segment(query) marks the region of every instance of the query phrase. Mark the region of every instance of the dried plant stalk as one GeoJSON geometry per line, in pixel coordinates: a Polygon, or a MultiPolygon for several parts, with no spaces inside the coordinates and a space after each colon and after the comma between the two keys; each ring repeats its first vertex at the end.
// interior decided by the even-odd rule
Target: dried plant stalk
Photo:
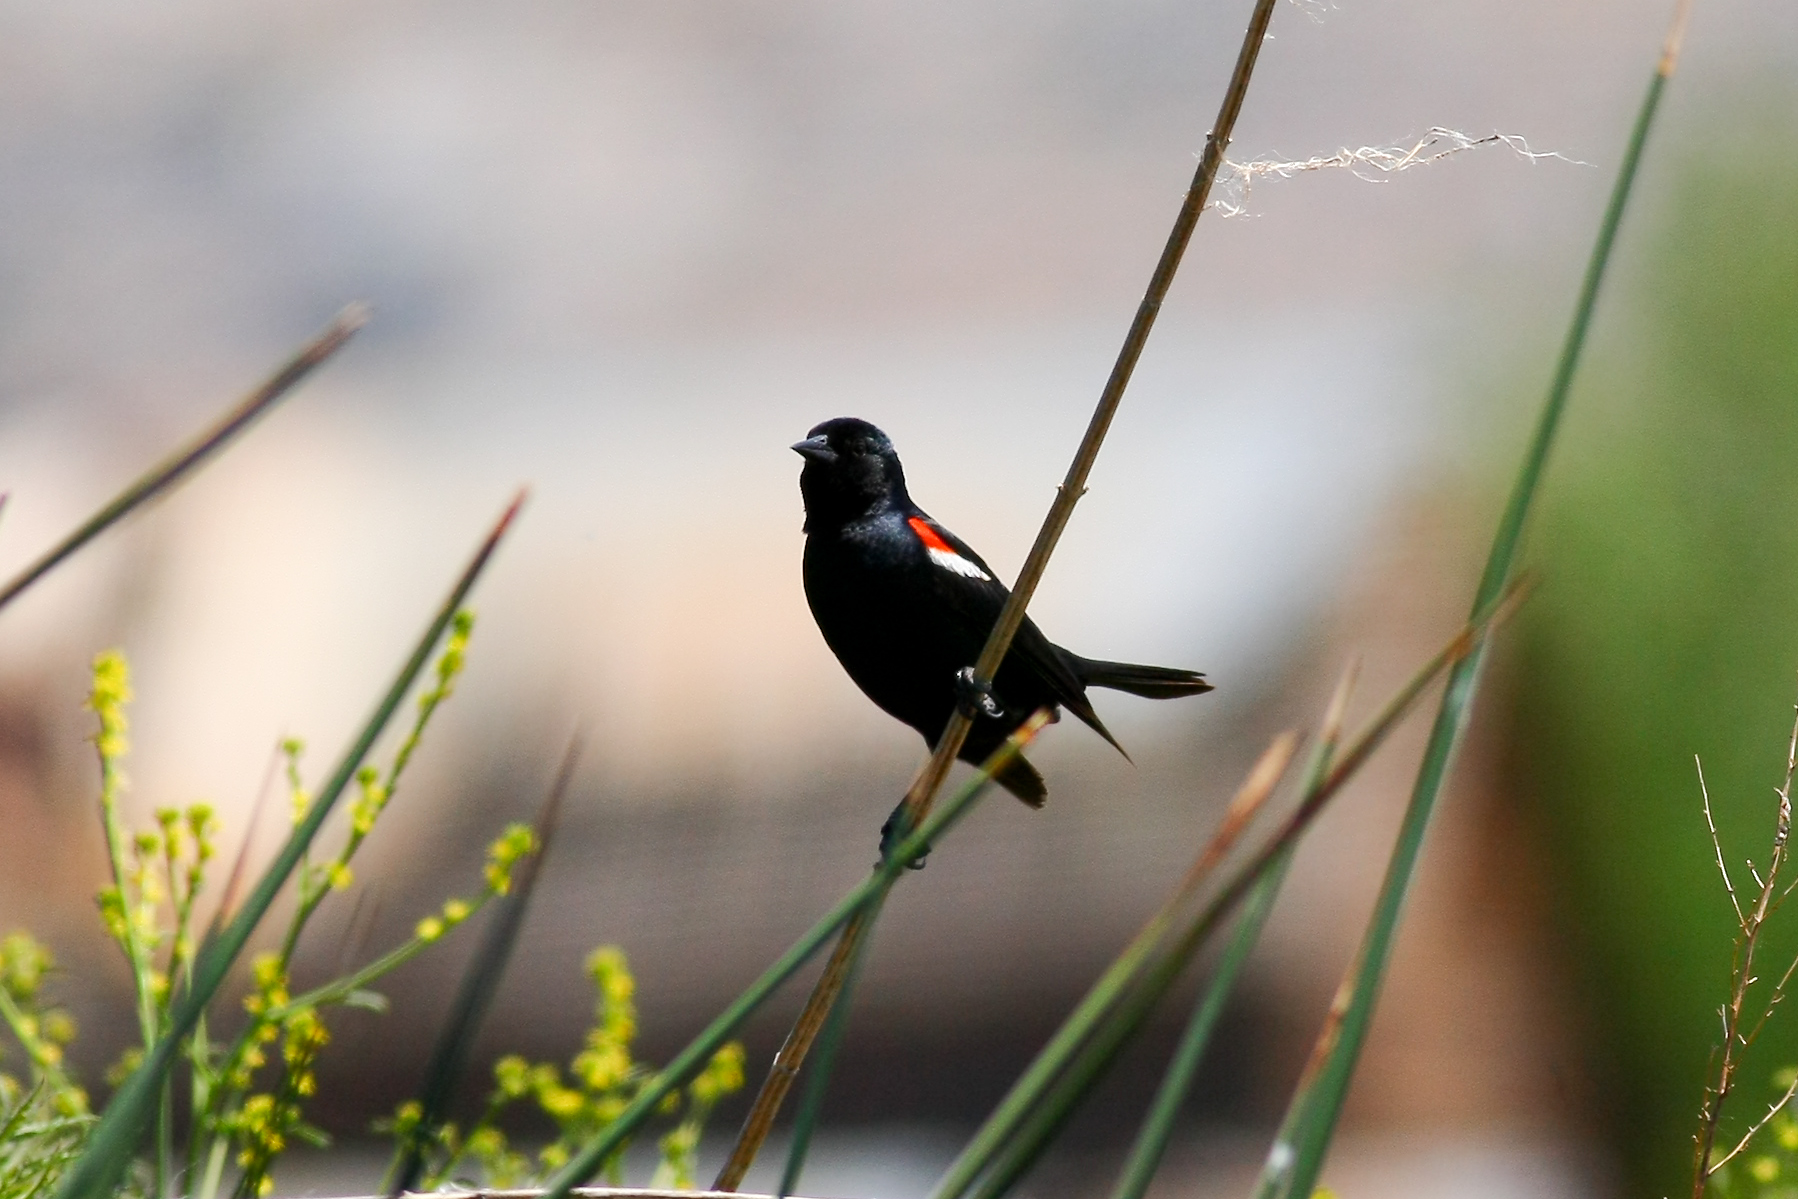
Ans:
{"type": "MultiPolygon", "coordinates": [[[[1080,444],[1001,613],[973,669],[977,681],[989,687],[1007,653],[1061,535],[1086,487],[1086,482],[1220,170],[1274,9],[1274,0],[1257,0],[1217,119],[1209,133],[1195,175],[1080,444]]],[[[858,940],[866,934],[867,922],[859,920],[844,931],[831,965],[843,964],[821,976],[755,1100],[731,1154],[713,1186],[722,1192],[735,1190],[755,1158],[817,1034],[839,996],[858,940]]],[[[970,718],[957,711],[944,730],[929,761],[907,792],[902,833],[917,826],[928,812],[971,728],[970,718]]]]}

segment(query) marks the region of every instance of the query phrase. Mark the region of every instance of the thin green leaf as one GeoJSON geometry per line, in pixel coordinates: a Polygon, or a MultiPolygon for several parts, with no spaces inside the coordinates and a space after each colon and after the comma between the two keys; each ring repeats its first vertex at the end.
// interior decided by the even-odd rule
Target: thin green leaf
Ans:
{"type": "Polygon", "coordinates": [[[568,744],[550,789],[535,822],[539,849],[514,872],[510,892],[498,901],[483,938],[465,972],[448,1017],[428,1063],[418,1095],[421,1115],[416,1132],[397,1153],[384,1188],[393,1195],[415,1188],[423,1171],[425,1147],[436,1139],[482,1023],[510,959],[556,829],[563,799],[582,750],[578,735],[568,744]]]}
{"type": "Polygon", "coordinates": [[[1284,732],[1265,750],[1231,804],[1224,821],[1164,905],[1110,965],[1031,1064],[931,1192],[934,1199],[963,1195],[1016,1133],[1107,1013],[1113,1009],[1151,958],[1186,903],[1209,872],[1206,863],[1220,859],[1275,788],[1297,747],[1296,736],[1284,732]]]}
{"type": "Polygon", "coordinates": [[[329,326],[268,379],[187,446],[142,476],[0,589],[0,609],[106,529],[173,486],[225,446],[347,342],[369,319],[365,305],[352,304],[339,313],[329,326]]]}
{"type": "Polygon", "coordinates": [[[883,892],[913,861],[958,822],[987,789],[992,776],[1019,754],[1049,721],[1049,711],[1039,710],[981,765],[980,771],[883,859],[871,876],[853,889],[759,977],[637,1095],[631,1103],[551,1180],[542,1199],[563,1199],[575,1187],[583,1184],[622,1143],[634,1134],[668,1094],[690,1080],[747,1018],[783,983],[802,967],[838,929],[860,913],[871,898],[883,892]]]}
{"type": "MultiPolygon", "coordinates": [[[[787,1159],[777,1193],[779,1199],[787,1199],[797,1188],[838,1052],[847,1027],[847,1016],[871,938],[871,933],[856,939],[843,984],[825,1025],[810,1063],[811,1069],[795,1118],[787,1159]]],[[[863,910],[870,931],[891,888],[891,883],[870,898],[863,910]]]]}
{"type": "MultiPolygon", "coordinates": [[[[1478,686],[1485,647],[1483,643],[1451,672],[1380,893],[1353,968],[1352,992],[1325,1058],[1292,1099],[1280,1135],[1272,1146],[1256,1196],[1260,1199],[1281,1195],[1309,1198],[1316,1185],[1372,1017],[1423,838],[1467,721],[1478,686]]],[[[1636,118],[1583,280],[1570,326],[1544,404],[1495,536],[1473,605],[1476,611],[1501,593],[1514,572],[1523,533],[1563,415],[1616,238],[1664,87],[1672,72],[1688,5],[1682,4],[1636,118]]]]}
{"type": "MultiPolygon", "coordinates": [[[[18,1127],[29,1113],[46,1086],[46,1080],[40,1077],[27,1093],[18,1102],[0,1126],[0,1146],[8,1146],[18,1127]]],[[[0,496],[0,504],[5,497],[0,496]]]]}
{"type": "Polygon", "coordinates": [[[200,947],[192,970],[193,981],[171,1013],[170,1022],[151,1052],[113,1096],[79,1161],[57,1188],[57,1199],[103,1199],[118,1187],[154,1113],[161,1083],[173,1063],[181,1041],[200,1018],[260,921],[418,676],[430,662],[430,655],[489,561],[524,501],[520,492],[487,536],[356,738],[239,911],[200,947]]]}
{"type": "MultiPolygon", "coordinates": [[[[1114,1191],[1112,1199],[1141,1199],[1157,1170],[1210,1039],[1277,898],[1294,851],[1289,847],[1271,862],[1248,896],[1229,945],[1204,991],[1165,1074],[1114,1191]]],[[[1306,772],[1304,791],[1310,794],[1323,784],[1340,740],[1346,709],[1359,666],[1349,665],[1327,709],[1322,733],[1306,772]]]]}
{"type": "MultiPolygon", "coordinates": [[[[1007,654],[1061,536],[1086,490],[1088,479],[1191,240],[1229,146],[1272,15],[1275,0],[1256,0],[1226,91],[1188,189],[1077,449],[1012,587],[972,669],[975,679],[991,684],[1007,654]]],[[[808,1001],[756,1097],[736,1143],[714,1185],[718,1191],[735,1191],[758,1152],[828,1010],[837,1002],[843,972],[827,971],[808,1001]]],[[[932,756],[905,796],[906,818],[915,825],[928,813],[972,727],[971,717],[959,711],[953,712],[934,745],[932,756]]],[[[861,939],[868,926],[863,922],[845,932],[845,938],[861,939]]],[[[845,959],[859,950],[853,941],[840,949],[838,959],[845,959]]]]}
{"type": "MultiPolygon", "coordinates": [[[[1204,878],[1203,863],[1212,856],[1210,845],[1167,902],[1103,974],[933,1189],[931,1199],[959,1199],[996,1160],[1111,1012],[1117,1009],[1188,901],[1196,892],[1195,877],[1204,878]]],[[[1470,653],[1487,632],[1514,612],[1524,593],[1523,584],[1514,584],[1500,599],[1466,627],[1403,685],[1335,760],[1322,784],[1302,798],[1277,831],[1204,905],[1199,917],[1185,927],[1201,939],[1291,846],[1407,714],[1437,675],[1470,653]]]]}
{"type": "Polygon", "coordinates": [[[1086,1097],[1141,1028],[1151,1012],[1198,953],[1216,923],[1216,915],[1207,912],[1188,924],[1172,948],[1153,957],[1140,975],[1128,980],[1117,1001],[1014,1129],[979,1180],[973,1199],[998,1199],[1006,1194],[1043,1154],[1086,1097]]]}

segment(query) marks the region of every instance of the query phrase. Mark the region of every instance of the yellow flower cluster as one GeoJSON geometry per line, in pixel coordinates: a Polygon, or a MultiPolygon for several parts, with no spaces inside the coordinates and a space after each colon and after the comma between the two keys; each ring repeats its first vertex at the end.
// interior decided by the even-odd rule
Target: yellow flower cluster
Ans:
{"type": "Polygon", "coordinates": [[[315,1010],[305,1008],[285,1020],[281,1054],[285,1072],[278,1091],[249,1096],[228,1122],[240,1148],[237,1159],[243,1173],[240,1188],[260,1197],[272,1191],[273,1179],[269,1171],[276,1158],[284,1151],[291,1135],[302,1126],[301,1101],[316,1092],[315,1060],[329,1040],[329,1034],[315,1010]]]}
{"type": "Polygon", "coordinates": [[[370,764],[359,769],[356,777],[359,790],[358,796],[351,808],[351,824],[353,835],[359,838],[368,836],[391,796],[391,789],[379,782],[379,770],[370,764]]]}
{"type": "Polygon", "coordinates": [[[133,698],[130,684],[128,665],[122,653],[115,650],[100,654],[95,661],[92,674],[92,685],[88,705],[98,718],[100,728],[95,738],[95,743],[103,762],[115,761],[125,756],[129,749],[128,726],[123,707],[133,698]]]}
{"type": "Polygon", "coordinates": [[[428,944],[438,941],[448,932],[466,920],[475,911],[475,906],[468,901],[458,898],[451,898],[444,903],[439,913],[422,919],[415,927],[414,934],[417,939],[428,944]]]}
{"type": "Polygon", "coordinates": [[[745,1083],[746,1054],[741,1043],[731,1042],[722,1047],[690,1085],[689,1090],[694,1100],[709,1106],[741,1089],[745,1083]]]}
{"type": "MultiPolygon", "coordinates": [[[[421,1131],[422,1112],[416,1103],[402,1105],[389,1125],[403,1144],[418,1143],[421,1136],[441,1155],[425,1176],[424,1189],[456,1185],[507,1187],[526,1185],[567,1164],[574,1152],[622,1114],[654,1074],[631,1056],[638,1025],[634,979],[624,953],[615,947],[604,947],[591,954],[584,966],[596,989],[594,1021],[565,1075],[557,1066],[510,1055],[496,1061],[487,1110],[463,1138],[454,1125],[421,1131]],[[496,1123],[506,1107],[527,1099],[557,1124],[559,1137],[537,1155],[535,1172],[526,1156],[511,1149],[496,1123]],[[467,1158],[481,1167],[474,1181],[458,1169],[467,1158]]],[[[658,1107],[658,1115],[681,1120],[660,1142],[663,1157],[651,1186],[692,1186],[698,1145],[704,1123],[718,1101],[743,1087],[745,1058],[741,1044],[723,1046],[684,1090],[669,1094],[658,1107]]],[[[599,1170],[617,1181],[624,1146],[599,1170]]],[[[530,831],[516,828],[508,836],[530,831]]],[[[530,846],[520,838],[517,848],[530,846]]]]}
{"type": "Polygon", "coordinates": [[[530,826],[514,822],[489,847],[484,874],[489,889],[495,894],[504,896],[510,892],[514,870],[519,861],[536,851],[539,843],[536,833],[530,826]]]}
{"type": "Polygon", "coordinates": [[[462,609],[453,615],[450,636],[436,666],[438,685],[432,692],[420,700],[421,708],[428,701],[434,706],[452,695],[454,681],[464,668],[466,653],[475,620],[472,610],[462,609]]]}
{"type": "MultiPolygon", "coordinates": [[[[76,1036],[75,1020],[63,1009],[41,1007],[41,988],[46,976],[56,968],[51,951],[24,932],[15,932],[0,940],[0,1012],[48,1091],[51,1108],[62,1115],[80,1115],[87,1110],[86,1094],[64,1076],[61,1069],[66,1048],[76,1036]]],[[[22,1089],[15,1079],[0,1074],[0,1093],[15,1096],[22,1089]]]]}

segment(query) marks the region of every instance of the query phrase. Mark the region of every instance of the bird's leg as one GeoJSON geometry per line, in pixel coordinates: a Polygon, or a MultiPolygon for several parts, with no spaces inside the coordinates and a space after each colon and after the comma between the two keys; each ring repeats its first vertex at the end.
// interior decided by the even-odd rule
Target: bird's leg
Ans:
{"type": "MultiPolygon", "coordinates": [[[[906,800],[902,800],[895,808],[882,826],[879,847],[880,856],[882,863],[889,857],[900,840],[911,831],[906,800]]],[[[906,865],[908,869],[921,870],[930,851],[928,846],[906,865]]]]}
{"type": "MultiPolygon", "coordinates": [[[[1004,710],[994,695],[991,683],[978,680],[971,665],[956,672],[954,682],[957,707],[970,721],[982,717],[997,719],[1004,715],[1004,710]]],[[[901,839],[910,832],[907,804],[903,799],[882,825],[880,840],[880,854],[884,862],[901,839]]],[[[929,852],[927,848],[906,865],[908,869],[922,869],[929,852]]]]}
{"type": "Polygon", "coordinates": [[[977,679],[972,665],[961,669],[953,677],[958,710],[971,721],[983,716],[994,719],[1004,716],[1004,710],[993,694],[991,682],[977,679]]]}

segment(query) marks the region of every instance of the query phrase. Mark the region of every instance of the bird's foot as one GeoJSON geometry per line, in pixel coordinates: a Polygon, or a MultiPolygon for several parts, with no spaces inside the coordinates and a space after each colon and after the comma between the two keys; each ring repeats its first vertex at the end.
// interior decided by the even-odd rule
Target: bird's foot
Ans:
{"type": "MultiPolygon", "coordinates": [[[[877,868],[888,860],[899,843],[910,831],[906,802],[901,801],[882,826],[879,845],[880,861],[876,863],[877,868]]],[[[910,870],[921,870],[930,851],[927,847],[905,865],[910,870]]]]}
{"type": "Polygon", "coordinates": [[[978,679],[971,665],[958,671],[954,677],[956,700],[958,710],[971,721],[982,716],[995,719],[1004,716],[1004,709],[993,694],[991,682],[978,679]]]}

